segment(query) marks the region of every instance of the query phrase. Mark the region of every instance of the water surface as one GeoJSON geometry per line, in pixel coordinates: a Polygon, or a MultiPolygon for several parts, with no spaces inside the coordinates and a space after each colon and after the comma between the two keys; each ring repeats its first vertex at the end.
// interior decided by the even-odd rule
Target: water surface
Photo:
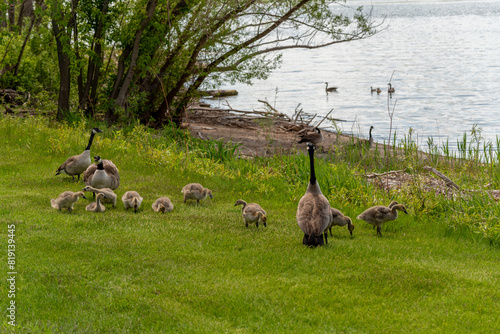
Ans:
{"type": "MultiPolygon", "coordinates": [[[[388,141],[390,120],[387,109],[394,110],[393,127],[401,138],[412,128],[415,132],[413,137],[423,149],[429,136],[441,143],[447,140],[453,149],[457,141],[476,124],[480,127],[484,138],[495,142],[500,121],[500,1],[431,1],[423,2],[401,1],[349,1],[352,6],[364,5],[373,9],[374,16],[380,20],[384,17],[387,28],[373,37],[364,40],[334,45],[330,47],[316,50],[294,50],[284,53],[282,66],[266,80],[257,81],[251,86],[241,84],[220,88],[238,90],[239,96],[227,98],[232,108],[244,110],[263,110],[263,105],[258,99],[267,100],[281,112],[292,115],[298,104],[307,113],[324,115],[334,108],[333,117],[344,120],[336,125],[345,133],[360,134],[365,137],[371,124],[375,127],[373,134],[378,142],[388,141]],[[391,100],[387,98],[387,84],[394,71],[392,82],[396,91],[391,100]],[[338,87],[338,93],[325,94],[325,82],[338,87]],[[370,86],[382,88],[383,93],[379,95],[370,93],[370,86]]],[[[223,102],[212,101],[213,106],[224,107],[223,102]]],[[[332,7],[336,10],[346,10],[341,7],[332,7]]],[[[325,127],[332,125],[324,123],[325,127]]]]}

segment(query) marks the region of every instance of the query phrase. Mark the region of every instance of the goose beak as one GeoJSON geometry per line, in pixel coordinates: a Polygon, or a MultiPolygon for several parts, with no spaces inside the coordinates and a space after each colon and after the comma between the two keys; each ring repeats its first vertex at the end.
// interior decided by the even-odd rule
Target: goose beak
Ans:
{"type": "Polygon", "coordinates": [[[209,193],[209,197],[212,199],[213,198],[211,193],[209,193]]]}
{"type": "Polygon", "coordinates": [[[85,195],[84,194],[82,198],[87,199],[85,195]]]}

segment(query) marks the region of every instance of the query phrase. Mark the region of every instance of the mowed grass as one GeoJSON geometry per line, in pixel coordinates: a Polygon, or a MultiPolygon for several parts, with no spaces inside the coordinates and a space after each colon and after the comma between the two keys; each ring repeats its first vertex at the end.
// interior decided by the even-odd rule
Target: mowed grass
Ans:
{"type": "MultiPolygon", "coordinates": [[[[91,153],[113,160],[120,170],[121,184],[116,192],[120,198],[126,190],[137,190],[145,199],[138,214],[125,210],[121,201],[101,214],[86,212],[85,207],[91,199],[77,201],[73,214],[50,207],[50,199],[67,190],[78,191],[85,185],[66,176],[54,176],[56,168],[69,156],[83,152],[90,130],[60,126],[50,130],[44,120],[19,121],[2,119],[0,129],[2,159],[0,163],[0,195],[1,247],[4,251],[1,277],[6,277],[7,225],[16,224],[16,282],[17,326],[14,330],[3,316],[3,332],[34,333],[234,333],[496,333],[500,331],[500,249],[468,234],[450,231],[446,219],[411,213],[383,227],[381,239],[368,224],[354,219],[365,208],[357,204],[336,206],[352,217],[356,226],[353,238],[345,228],[335,228],[327,246],[313,249],[302,246],[302,234],[295,220],[297,204],[307,185],[308,165],[306,156],[282,157],[283,170],[290,172],[289,176],[273,177],[271,169],[277,169],[270,160],[240,161],[226,164],[195,157],[196,152],[182,153],[183,144],[167,143],[167,139],[136,131],[128,135],[106,131],[95,142],[91,153]],[[238,198],[258,203],[268,211],[268,227],[245,227],[239,207],[233,207],[238,198]],[[182,203],[181,187],[190,182],[198,182],[214,190],[214,198],[200,203],[182,203]],[[163,215],[152,212],[151,205],[159,196],[169,196],[175,206],[173,212],[163,215]],[[147,154],[147,142],[166,141],[163,149],[147,154]]],[[[340,180],[327,169],[328,162],[318,161],[318,172],[320,184],[329,184],[333,189],[340,180]]],[[[8,304],[6,279],[0,281],[1,306],[5,310],[8,304]]],[[[379,197],[369,185],[361,185],[358,190],[366,197],[379,197]]]]}

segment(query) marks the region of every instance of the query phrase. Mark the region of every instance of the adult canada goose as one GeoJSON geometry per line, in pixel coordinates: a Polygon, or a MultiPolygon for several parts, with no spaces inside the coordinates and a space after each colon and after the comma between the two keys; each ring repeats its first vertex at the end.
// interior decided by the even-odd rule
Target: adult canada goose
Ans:
{"type": "Polygon", "coordinates": [[[266,213],[259,204],[253,203],[246,203],[243,199],[238,199],[234,205],[235,206],[239,205],[243,205],[241,209],[243,217],[245,221],[245,226],[248,227],[248,224],[255,222],[257,228],[258,228],[260,220],[263,224],[265,228],[266,226],[267,218],[266,213]]]}
{"type": "Polygon", "coordinates": [[[101,160],[101,156],[95,156],[94,159],[95,164],[90,165],[84,173],[83,179],[85,184],[88,186],[91,186],[98,189],[105,188],[109,188],[113,190],[118,188],[120,179],[118,170],[116,166],[109,160],[101,160]]]}
{"type": "Polygon", "coordinates": [[[86,206],[86,211],[95,212],[99,213],[105,211],[105,207],[101,202],[101,200],[105,199],[107,197],[102,193],[98,193],[96,197],[96,202],[93,202],[86,206]]]}
{"type": "Polygon", "coordinates": [[[310,180],[305,195],[300,199],[296,216],[298,225],[304,233],[303,244],[310,246],[315,246],[322,245],[328,241],[323,239],[323,233],[328,227],[332,219],[331,208],[327,198],[323,195],[316,179],[314,165],[314,145],[308,142],[307,147],[309,155],[310,165],[310,180]]]}
{"type": "Polygon", "coordinates": [[[360,147],[364,146],[366,149],[370,149],[373,147],[374,143],[374,139],[372,135],[372,130],[375,128],[372,126],[370,126],[369,133],[369,138],[368,140],[364,139],[358,139],[358,142],[351,145],[360,147]]]}
{"type": "Polygon", "coordinates": [[[395,89],[393,88],[391,83],[388,83],[389,88],[388,89],[388,93],[390,94],[395,93],[395,89]]]}
{"type": "Polygon", "coordinates": [[[51,206],[56,209],[60,211],[65,208],[67,208],[69,212],[71,212],[75,203],[77,202],[80,197],[86,199],[85,195],[82,191],[74,192],[70,191],[66,191],[62,193],[55,199],[51,199],[51,206]]]}
{"type": "Polygon", "coordinates": [[[325,90],[327,92],[336,92],[338,88],[339,87],[328,87],[328,82],[325,82],[326,85],[325,90]]]}
{"type": "Polygon", "coordinates": [[[404,205],[391,202],[390,207],[380,206],[375,206],[370,208],[366,210],[357,217],[357,219],[363,220],[369,224],[377,227],[377,234],[382,236],[381,231],[381,227],[385,222],[392,221],[396,220],[398,216],[398,210],[408,214],[404,205]]]}
{"type": "Polygon", "coordinates": [[[122,201],[125,207],[125,209],[133,208],[135,213],[137,213],[137,211],[141,204],[143,200],[143,198],[135,191],[127,191],[122,197],[122,201]]]}
{"type": "Polygon", "coordinates": [[[318,144],[323,140],[323,135],[320,130],[319,128],[314,128],[313,132],[305,132],[299,133],[300,140],[297,142],[300,143],[309,142],[316,146],[318,144]]]}
{"type": "Polygon", "coordinates": [[[371,91],[371,93],[373,93],[377,91],[377,88],[370,87],[371,91]]]}
{"type": "MultiPolygon", "coordinates": [[[[332,221],[328,227],[331,236],[333,236],[332,231],[332,227],[335,226],[346,226],[352,236],[352,231],[353,231],[355,227],[352,223],[350,217],[346,216],[340,211],[338,209],[332,208],[331,209],[332,221]]],[[[327,233],[327,230],[325,230],[325,233],[327,233]]]]}
{"type": "Polygon", "coordinates": [[[112,189],[108,188],[104,188],[98,189],[91,186],[87,186],[82,190],[85,191],[89,191],[93,192],[95,197],[96,192],[97,193],[102,193],[106,196],[100,201],[104,204],[110,204],[114,207],[116,206],[117,196],[113,191],[112,189]]]}
{"type": "Polygon", "coordinates": [[[159,197],[152,205],[152,209],[156,212],[161,212],[163,213],[172,211],[174,207],[169,198],[167,197],[159,197]]]}
{"type": "Polygon", "coordinates": [[[197,183],[190,183],[182,188],[181,193],[185,194],[184,195],[184,202],[185,204],[187,200],[196,200],[199,205],[199,201],[205,199],[208,195],[211,199],[212,197],[212,192],[210,189],[204,188],[201,184],[197,183]]]}
{"type": "Polygon", "coordinates": [[[92,163],[90,154],[90,150],[93,140],[95,134],[103,131],[98,128],[93,128],[91,132],[90,138],[87,146],[81,154],[73,156],[69,158],[61,165],[59,167],[56,172],[56,176],[62,173],[72,176],[74,181],[74,175],[78,175],[78,182],[80,178],[80,174],[84,172],[92,163]]]}

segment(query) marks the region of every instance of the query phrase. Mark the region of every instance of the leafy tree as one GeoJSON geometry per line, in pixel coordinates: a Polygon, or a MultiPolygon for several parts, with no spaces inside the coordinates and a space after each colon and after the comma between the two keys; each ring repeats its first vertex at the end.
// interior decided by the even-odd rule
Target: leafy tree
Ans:
{"type": "MultiPolygon", "coordinates": [[[[0,37],[4,43],[0,48],[0,73],[17,73],[25,62],[40,64],[45,63],[46,68],[58,67],[59,89],[54,94],[58,96],[58,120],[75,105],[91,118],[98,112],[104,112],[107,120],[112,122],[132,114],[146,124],[160,126],[167,122],[179,124],[190,101],[200,96],[199,90],[214,87],[223,82],[250,82],[255,79],[265,79],[279,64],[281,53],[289,49],[312,49],[365,38],[376,33],[377,25],[359,8],[355,11],[341,13],[335,4],[343,0],[89,0],[5,0],[0,6],[0,37]],[[47,53],[56,54],[55,58],[47,57],[47,53]],[[17,31],[18,37],[6,31],[17,31]],[[23,57],[23,51],[30,56],[23,57]],[[51,30],[51,39],[47,34],[51,30]]],[[[21,72],[19,76],[34,77],[27,71],[21,72]]]]}

